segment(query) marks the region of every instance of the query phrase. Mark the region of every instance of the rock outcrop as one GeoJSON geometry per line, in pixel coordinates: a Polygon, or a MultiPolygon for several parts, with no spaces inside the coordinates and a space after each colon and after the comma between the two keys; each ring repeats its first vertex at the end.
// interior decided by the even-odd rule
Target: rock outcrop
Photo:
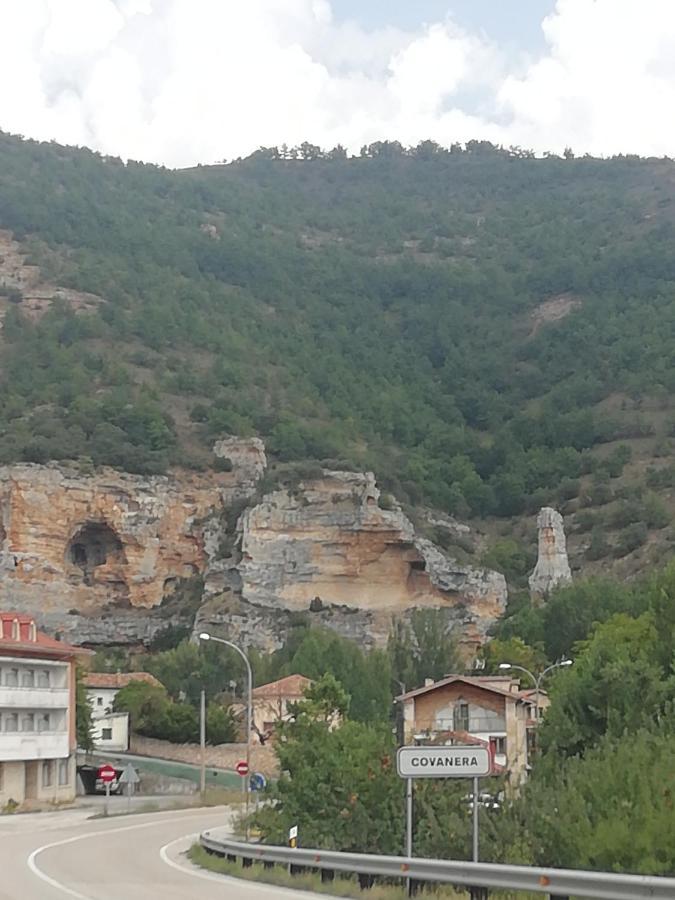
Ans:
{"type": "MultiPolygon", "coordinates": [[[[393,616],[409,616],[413,609],[426,606],[446,609],[449,626],[455,626],[465,648],[474,648],[484,642],[488,628],[505,611],[506,585],[501,574],[457,565],[430,542],[420,537],[399,507],[385,510],[378,506],[379,493],[372,474],[325,471],[323,479],[314,480],[295,491],[276,490],[243,514],[239,524],[241,534],[240,555],[235,565],[231,560],[216,560],[206,571],[206,594],[229,593],[229,616],[238,619],[238,630],[247,640],[269,647],[274,641],[268,619],[288,619],[288,614],[304,612],[350,636],[357,630],[366,643],[384,643],[393,616]]],[[[217,612],[210,602],[199,614],[204,625],[219,622],[217,612]]]]}
{"type": "Polygon", "coordinates": [[[232,471],[203,475],[158,476],[146,477],[105,470],[95,475],[83,475],[73,468],[58,466],[19,465],[0,467],[0,588],[3,606],[35,613],[45,627],[66,632],[73,638],[95,642],[99,629],[107,638],[111,629],[100,623],[107,621],[120,634],[120,642],[149,634],[140,611],[160,606],[169,599],[180,580],[202,574],[208,559],[204,544],[204,523],[228,505],[249,497],[266,462],[262,443],[256,439],[228,447],[232,471]]]}
{"type": "Polygon", "coordinates": [[[440,608],[468,654],[485,640],[488,629],[505,610],[506,584],[499,573],[459,565],[418,533],[398,505],[382,510],[374,475],[329,471],[292,489],[280,488],[260,497],[260,480],[267,466],[262,441],[230,439],[217,442],[214,452],[223,462],[215,473],[175,472],[167,476],[143,477],[106,470],[88,475],[66,466],[15,465],[0,468],[0,588],[4,607],[33,613],[47,630],[86,644],[140,644],[171,623],[200,628],[222,626],[246,643],[269,649],[279,645],[300,614],[370,646],[385,643],[393,616],[407,617],[418,607],[440,608]]]}
{"type": "Polygon", "coordinates": [[[546,597],[554,587],[571,582],[572,578],[566,548],[566,542],[563,523],[563,517],[554,508],[545,507],[540,510],[537,518],[538,534],[538,558],[535,568],[529,578],[530,593],[533,598],[540,600],[546,597]]]}

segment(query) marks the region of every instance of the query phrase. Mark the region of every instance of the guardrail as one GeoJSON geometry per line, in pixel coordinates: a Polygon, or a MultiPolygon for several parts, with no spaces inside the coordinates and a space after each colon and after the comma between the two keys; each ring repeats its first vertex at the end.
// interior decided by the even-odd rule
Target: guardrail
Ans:
{"type": "Polygon", "coordinates": [[[473,898],[487,898],[489,890],[525,891],[546,894],[553,900],[567,900],[570,896],[600,900],[675,900],[675,878],[617,874],[578,870],[535,867],[350,853],[258,844],[215,838],[208,831],[200,834],[200,844],[207,852],[232,859],[241,858],[245,864],[255,861],[271,865],[276,863],[291,866],[294,871],[302,868],[319,869],[329,877],[335,872],[355,873],[367,879],[373,876],[408,879],[409,883],[438,882],[466,886],[473,898]]]}

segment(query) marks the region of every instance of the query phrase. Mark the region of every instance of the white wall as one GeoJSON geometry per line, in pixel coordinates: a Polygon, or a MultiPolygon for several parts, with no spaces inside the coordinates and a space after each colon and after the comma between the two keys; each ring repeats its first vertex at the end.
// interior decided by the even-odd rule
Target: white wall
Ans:
{"type": "Polygon", "coordinates": [[[119,690],[115,688],[87,688],[87,696],[90,702],[93,718],[96,719],[106,715],[112,711],[114,699],[119,690]]]}
{"type": "Polygon", "coordinates": [[[92,735],[97,750],[106,750],[118,752],[127,750],[129,745],[129,713],[115,713],[107,716],[101,716],[94,719],[92,735]],[[103,729],[110,729],[112,734],[110,739],[103,739],[103,729]]]}

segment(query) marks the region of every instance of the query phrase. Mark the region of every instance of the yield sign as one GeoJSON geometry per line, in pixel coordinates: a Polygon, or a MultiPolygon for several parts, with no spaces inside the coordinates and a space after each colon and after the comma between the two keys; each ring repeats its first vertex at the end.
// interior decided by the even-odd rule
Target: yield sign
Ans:
{"type": "Polygon", "coordinates": [[[128,763],[122,772],[119,778],[120,783],[137,784],[140,782],[140,778],[137,772],[131,763],[128,763]]]}

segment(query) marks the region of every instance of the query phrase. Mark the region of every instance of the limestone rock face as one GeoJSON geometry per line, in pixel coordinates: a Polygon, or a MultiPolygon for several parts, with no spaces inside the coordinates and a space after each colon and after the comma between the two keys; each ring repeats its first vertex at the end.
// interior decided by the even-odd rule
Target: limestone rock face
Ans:
{"type": "MultiPolygon", "coordinates": [[[[501,574],[456,565],[434,545],[416,535],[414,527],[398,506],[388,511],[378,507],[379,492],[372,474],[325,471],[322,479],[310,481],[294,493],[284,490],[273,491],[244,513],[240,521],[241,538],[240,557],[236,566],[237,589],[242,600],[263,613],[265,609],[283,614],[312,610],[312,615],[331,619],[333,627],[346,633],[353,630],[350,617],[358,613],[363,639],[380,644],[385,643],[393,615],[408,615],[415,607],[435,607],[447,610],[449,624],[455,624],[466,649],[483,643],[488,627],[505,611],[506,585],[501,574]]],[[[233,566],[221,563],[206,569],[206,594],[226,590],[233,566]]],[[[266,646],[270,641],[269,630],[259,622],[259,643],[266,646]]]]}
{"type": "Polygon", "coordinates": [[[20,465],[0,467],[0,587],[3,607],[29,611],[56,630],[73,631],[75,613],[95,617],[100,625],[79,623],[82,633],[106,632],[102,616],[114,610],[121,635],[140,630],[139,610],[157,607],[171,595],[180,579],[202,574],[208,558],[204,545],[204,523],[216,512],[251,493],[256,482],[252,472],[264,459],[264,451],[248,440],[238,448],[231,447],[232,471],[205,475],[175,473],[171,476],[142,477],[106,469],[95,475],[83,475],[71,468],[56,466],[20,465]]]}
{"type": "Polygon", "coordinates": [[[545,598],[552,589],[562,584],[570,583],[572,579],[566,548],[566,542],[563,523],[563,517],[554,508],[545,507],[540,510],[537,518],[538,534],[538,558],[535,568],[529,578],[529,584],[531,596],[537,599],[545,598]]]}
{"type": "Polygon", "coordinates": [[[260,440],[226,439],[215,444],[215,455],[230,461],[220,471],[200,474],[176,471],[166,476],[145,477],[106,470],[86,475],[69,466],[14,465],[0,468],[0,607],[33,613],[42,627],[78,644],[143,644],[168,625],[186,625],[198,631],[219,626],[243,643],[270,650],[280,645],[301,614],[368,647],[385,644],[393,615],[408,618],[416,607],[441,608],[448,628],[455,630],[468,656],[484,641],[489,628],[506,608],[506,583],[500,574],[457,564],[438,548],[420,536],[398,505],[382,510],[373,474],[328,471],[296,488],[275,490],[260,498],[256,493],[266,466],[264,446],[260,440]]]}

